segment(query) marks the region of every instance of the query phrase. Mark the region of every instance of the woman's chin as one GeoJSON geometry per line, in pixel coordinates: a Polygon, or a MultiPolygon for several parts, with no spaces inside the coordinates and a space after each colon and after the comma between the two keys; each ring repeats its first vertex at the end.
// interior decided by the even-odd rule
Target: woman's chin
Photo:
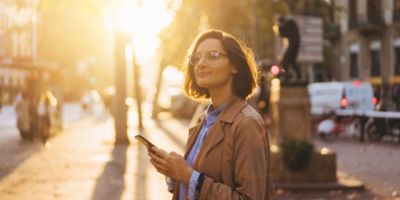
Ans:
{"type": "Polygon", "coordinates": [[[196,81],[197,85],[201,87],[202,88],[208,88],[209,84],[210,85],[208,81],[203,80],[200,80],[196,81]]]}

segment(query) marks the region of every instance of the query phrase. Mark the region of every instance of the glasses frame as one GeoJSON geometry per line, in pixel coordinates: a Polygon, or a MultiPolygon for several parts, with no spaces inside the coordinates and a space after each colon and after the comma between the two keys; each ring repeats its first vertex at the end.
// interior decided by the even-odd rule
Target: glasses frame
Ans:
{"type": "Polygon", "coordinates": [[[204,54],[196,53],[193,54],[188,56],[189,61],[189,65],[190,64],[193,66],[197,65],[204,57],[208,63],[209,61],[213,60],[216,60],[222,57],[224,57],[228,58],[228,55],[219,51],[215,50],[210,50],[212,51],[208,51],[205,53],[204,54]],[[197,56],[195,55],[200,55],[200,57],[197,62],[194,63],[192,60],[193,60],[194,56],[197,56]],[[211,55],[214,53],[216,53],[216,56],[214,57],[211,55]]]}

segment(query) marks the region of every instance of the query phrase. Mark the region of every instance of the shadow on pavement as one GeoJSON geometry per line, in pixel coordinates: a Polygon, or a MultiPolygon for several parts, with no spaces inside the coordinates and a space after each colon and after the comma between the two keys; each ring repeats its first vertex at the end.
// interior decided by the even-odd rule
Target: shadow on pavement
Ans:
{"type": "Polygon", "coordinates": [[[111,160],[108,161],[104,168],[103,172],[97,180],[93,194],[91,199],[96,200],[117,200],[121,199],[125,188],[124,176],[126,171],[127,157],[128,144],[118,144],[113,147],[112,155],[111,160]]]}
{"type": "Polygon", "coordinates": [[[40,149],[41,143],[35,142],[27,142],[19,140],[13,140],[8,143],[1,146],[0,150],[1,154],[0,165],[0,180],[1,180],[18,168],[19,165],[29,158],[29,157],[40,149]]]}
{"type": "MultiPolygon", "coordinates": [[[[136,163],[137,175],[134,180],[135,192],[133,198],[134,199],[146,199],[146,197],[148,197],[147,191],[147,187],[149,182],[150,177],[147,175],[150,174],[146,171],[153,166],[149,166],[149,162],[144,162],[149,159],[147,154],[147,150],[145,146],[143,145],[138,145],[136,149],[137,153],[136,163]]],[[[140,134],[146,136],[146,135],[145,131],[144,133],[142,130],[140,134]]]]}

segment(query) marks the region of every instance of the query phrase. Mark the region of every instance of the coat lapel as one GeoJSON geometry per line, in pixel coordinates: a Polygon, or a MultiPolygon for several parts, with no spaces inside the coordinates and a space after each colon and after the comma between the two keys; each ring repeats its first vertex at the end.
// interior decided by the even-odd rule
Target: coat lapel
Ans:
{"type": "Polygon", "coordinates": [[[200,116],[197,121],[189,126],[189,136],[187,144],[185,150],[184,158],[186,159],[190,151],[190,150],[194,144],[199,133],[205,118],[206,112],[205,110],[200,116]]]}
{"type": "Polygon", "coordinates": [[[206,137],[202,147],[196,160],[195,164],[194,165],[197,169],[199,165],[205,158],[212,149],[221,142],[222,142],[225,136],[225,133],[223,127],[226,123],[232,123],[234,118],[241,109],[246,105],[246,101],[239,98],[240,97],[234,96],[228,102],[225,108],[209,131],[206,137]]]}
{"type": "Polygon", "coordinates": [[[194,165],[196,169],[197,168],[198,168],[199,163],[201,163],[207,155],[213,148],[215,146],[222,141],[223,141],[225,135],[221,126],[222,125],[220,121],[221,120],[217,120],[213,126],[212,126],[207,135],[204,142],[202,147],[196,160],[194,165]]]}
{"type": "MultiPolygon", "coordinates": [[[[185,148],[184,158],[187,159],[187,157],[189,153],[190,150],[194,144],[201,128],[204,121],[206,112],[204,111],[200,114],[198,119],[194,123],[189,125],[189,136],[187,144],[185,148]]],[[[179,197],[180,184],[181,182],[180,181],[176,181],[175,183],[173,195],[173,200],[177,200],[179,197]]]]}

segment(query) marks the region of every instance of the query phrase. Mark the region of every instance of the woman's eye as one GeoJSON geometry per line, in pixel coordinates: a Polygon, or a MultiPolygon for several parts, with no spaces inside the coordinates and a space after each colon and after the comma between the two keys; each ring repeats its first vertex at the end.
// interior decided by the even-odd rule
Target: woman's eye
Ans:
{"type": "Polygon", "coordinates": [[[217,59],[219,56],[218,52],[210,52],[209,55],[209,57],[213,59],[217,59]]]}

